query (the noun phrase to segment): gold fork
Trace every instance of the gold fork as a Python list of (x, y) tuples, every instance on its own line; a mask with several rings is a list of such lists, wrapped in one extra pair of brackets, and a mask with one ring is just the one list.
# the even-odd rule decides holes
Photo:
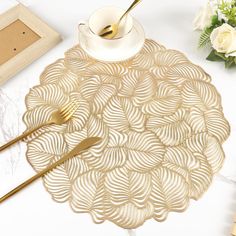
[(76, 110), (77, 106), (78, 105), (74, 102), (70, 102), (61, 109), (58, 110), (52, 113), (51, 118), (50, 120), (42, 124), (37, 127), (23, 133), (23, 134), (12, 140), (6, 144), (0, 147), (0, 152), (4, 150), (17, 142), (22, 140), (28, 136), (32, 134), (36, 131), (40, 129), (45, 126), (52, 125), (52, 124), (61, 125), (67, 122), (73, 115)]

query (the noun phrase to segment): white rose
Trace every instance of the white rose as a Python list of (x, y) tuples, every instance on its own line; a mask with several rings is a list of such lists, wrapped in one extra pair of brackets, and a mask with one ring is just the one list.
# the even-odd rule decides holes
[(212, 17), (215, 13), (215, 10), (213, 6), (209, 3), (207, 3), (207, 5), (201, 9), (197, 15), (196, 16), (193, 23), (194, 25), (194, 30), (203, 30), (205, 28), (210, 26), (211, 25), (211, 21)]
[(226, 23), (221, 26), (213, 30), (210, 37), (213, 48), (218, 52), (227, 54), (225, 55), (227, 56), (236, 56), (236, 31), (233, 27)]

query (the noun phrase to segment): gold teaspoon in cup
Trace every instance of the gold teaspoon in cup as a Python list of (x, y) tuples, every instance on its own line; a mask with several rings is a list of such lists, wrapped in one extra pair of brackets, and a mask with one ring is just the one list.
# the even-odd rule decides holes
[(124, 14), (121, 16), (118, 22), (110, 25), (108, 25), (101, 30), (99, 34), (102, 38), (108, 39), (112, 39), (117, 35), (119, 31), (119, 27), (121, 22), (128, 13), (136, 6), (142, 1), (140, 0), (134, 0), (134, 1)]

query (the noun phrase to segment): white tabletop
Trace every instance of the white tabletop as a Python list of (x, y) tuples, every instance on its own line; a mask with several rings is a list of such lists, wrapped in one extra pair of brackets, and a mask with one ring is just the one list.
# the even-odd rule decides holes
[[(214, 180), (212, 185), (208, 191), (198, 202), (192, 201), (189, 207), (185, 213), (170, 213), (166, 222), (160, 223), (150, 220), (136, 231), (137, 236), (150, 236), (154, 235), (169, 236), (178, 235), (185, 236), (221, 236), (230, 235), (233, 218), (236, 213), (236, 151), (234, 143), (236, 139), (236, 108), (235, 104), (236, 98), (236, 69), (224, 70), (224, 64), (208, 62), (204, 59), (207, 55), (208, 50), (197, 50), (198, 33), (192, 31), (192, 23), (195, 13), (207, 0), (180, 0), (176, 1), (170, 0), (145, 0), (132, 14), (143, 24), (148, 38), (154, 39), (167, 47), (182, 51), (195, 63), (201, 66), (212, 76), (214, 84), (222, 96), (222, 101), (225, 115), (231, 125), (231, 136), (224, 145), (226, 156), (224, 167)], [(125, 8), (130, 1), (125, 0), (119, 1), (102, 0), (98, 1), (90, 0), (52, 0), (48, 1), (34, 0), (27, 0), (30, 9), (32, 10), (62, 34), (64, 41), (20, 73), (0, 88), (0, 144), (24, 131), (24, 126), (21, 120), (25, 110), (24, 99), (30, 88), (39, 84), (39, 75), (47, 65), (62, 57), (64, 52), (78, 42), (77, 37), (77, 26), (79, 22), (86, 20), (93, 10), (106, 5), (117, 5)], [(67, 204), (59, 204), (54, 202), (44, 188), (40, 180), (0, 206), (0, 235), (9, 236), (21, 235), (28, 236), (56, 235), (61, 236), (67, 235), (74, 236), (78, 235), (85, 236), (121, 236), (128, 235), (126, 231), (108, 222), (98, 225), (94, 224), (89, 215), (73, 213)], [(0, 155), (0, 195), (2, 195), (35, 173), (25, 159), (26, 146), (22, 143)]]

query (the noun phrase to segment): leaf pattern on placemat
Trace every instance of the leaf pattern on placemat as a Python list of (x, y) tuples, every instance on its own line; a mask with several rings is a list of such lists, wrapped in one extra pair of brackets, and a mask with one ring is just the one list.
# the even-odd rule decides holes
[(95, 113), (100, 113), (103, 111), (104, 107), (112, 96), (116, 94), (116, 88), (113, 84), (109, 84), (103, 83), (101, 79), (99, 78), (90, 78), (85, 80), (80, 84), (79, 90), (82, 96), (91, 104), (92, 110)]
[(188, 113), (187, 111), (183, 109), (179, 109), (176, 113), (170, 116), (159, 117), (155, 116), (150, 116), (150, 117), (147, 122), (147, 128), (155, 133), (165, 145), (169, 146), (173, 146), (178, 145), (184, 141), (191, 133), (191, 128), (185, 120), (186, 114)]
[(57, 167), (55, 170), (50, 172), (44, 176), (44, 184), (47, 189), (53, 194), (53, 199), (58, 202), (65, 202), (70, 199), (71, 193), (71, 186), (78, 176), (82, 175), (84, 173), (89, 171), (89, 168), (85, 161), (84, 161), (78, 157), (75, 157), (67, 161), (62, 165)]
[(183, 100), (183, 107), (190, 108), (194, 106), (198, 107), (202, 110), (217, 109), (222, 109), (221, 104), (221, 100), (218, 93), (214, 87), (214, 86), (208, 83), (201, 81), (193, 80), (195, 81), (190, 81), (186, 82), (183, 86), (182, 94)]
[(129, 63), (132, 68), (136, 69), (148, 70), (155, 65), (155, 53), (161, 51), (165, 51), (165, 47), (159, 44), (152, 40), (146, 40), (142, 50), (135, 56), (133, 60)]
[(220, 170), (223, 164), (224, 158), (224, 153), (219, 141), (215, 138), (206, 133), (200, 133), (190, 137), (189, 139), (186, 139), (185, 143), (184, 143), (189, 150), (194, 153), (196, 152), (201, 153), (205, 156), (208, 162), (211, 166), (212, 172), (216, 173)]
[(118, 97), (116, 96), (117, 97), (112, 97), (111, 99), (104, 110), (103, 115), (103, 119), (104, 121), (109, 127), (121, 132), (126, 132), (132, 130), (139, 132), (140, 132), (144, 131), (145, 117), (143, 113), (136, 107), (131, 103), (131, 101), (127, 98)]
[(163, 116), (170, 115), (176, 112), (176, 110), (180, 107), (181, 101), (181, 93), (179, 89), (171, 84), (167, 82), (163, 81), (164, 82), (160, 82), (157, 88), (155, 96), (143, 105), (141, 111), (145, 114), (153, 116)]
[(112, 171), (108, 173), (105, 180), (105, 184), (109, 200), (112, 205), (116, 206), (120, 206), (129, 203), (133, 203), (136, 207), (141, 208), (145, 207), (145, 203), (149, 198), (151, 191), (151, 177), (148, 173), (144, 173), (132, 172), (125, 168), (117, 168)]
[(59, 159), (62, 155), (66, 153), (67, 149), (66, 145), (64, 141), (64, 136), (61, 134), (53, 132), (49, 132), (51, 133), (47, 133), (43, 134), (36, 139), (28, 143), (28, 147), (27, 154), (28, 159), (31, 164), (36, 171), (40, 171), (44, 169), (51, 164)]
[(99, 62), (87, 55), (79, 45), (74, 47), (65, 53), (65, 58), (58, 60), (45, 69), (40, 78), (41, 85), (32, 88), (27, 96), (26, 101), (27, 110), (23, 118), (28, 129), (38, 126), (49, 119), (52, 112), (62, 107), (70, 101), (74, 101), (78, 106), (72, 118), (61, 126), (54, 125), (45, 127), (27, 139), (27, 158), (34, 169), (38, 172), (60, 158), (86, 138), (93, 136), (97, 136), (102, 138), (101, 142), (70, 159), (43, 177), (44, 185), (55, 201), (60, 202), (69, 202), (73, 211), (80, 213), (89, 213), (95, 223), (101, 223), (107, 220), (121, 227), (128, 229), (133, 229), (143, 225), (145, 221), (152, 218), (158, 221), (164, 221), (170, 212), (183, 212), (188, 206), (191, 199), (198, 200), (210, 186), (214, 175), (221, 169), (225, 156), (222, 146), (230, 134), (230, 126), (224, 116), (220, 96), (215, 88), (211, 83), (211, 78), (203, 69), (193, 64), (180, 52), (166, 49), (153, 40), (146, 40), (143, 49), (132, 58), (123, 62), (113, 63)]
[(118, 95), (122, 97), (126, 97), (130, 99), (132, 99), (131, 100), (135, 106), (140, 106), (144, 104), (150, 100), (155, 94), (157, 85), (156, 86), (155, 78), (149, 73), (136, 70), (132, 70), (126, 75), (124, 77), (122, 81), (123, 85), (121, 90), (120, 90)]
[(101, 154), (102, 155), (92, 155), (91, 153), (83, 155), (83, 158), (89, 166), (95, 169), (103, 171), (110, 171), (118, 167), (121, 167), (125, 165), (127, 160), (127, 149), (125, 145), (128, 139), (128, 135), (123, 133), (120, 133), (114, 130), (109, 129), (109, 138), (107, 146), (105, 148)]
[(200, 168), (196, 169), (195, 170), (191, 172), (190, 177), (191, 181), (190, 194), (191, 198), (198, 200), (208, 188), (210, 185), (212, 181), (212, 175), (213, 173), (210, 165), (206, 159), (207, 158), (203, 155), (199, 153), (194, 153), (194, 155), (200, 162)]
[(183, 177), (179, 175), (175, 172), (162, 167), (151, 172), (152, 176), (152, 186), (151, 199), (153, 203), (154, 207), (154, 217), (157, 221), (161, 221), (165, 220), (167, 216), (170, 211), (174, 211), (179, 212), (183, 211), (187, 208), (189, 201), (189, 190), (188, 185)]
[(193, 64), (187, 63), (182, 63), (178, 64), (171, 66), (165, 76), (169, 80), (174, 84), (178, 86), (181, 86), (184, 82), (188, 81), (197, 80), (201, 80), (207, 82), (211, 82), (211, 79), (209, 75), (205, 72), (200, 67)]
[(121, 88), (122, 78), (127, 74), (128, 70), (129, 69), (120, 64), (114, 64), (116, 63), (111, 64), (103, 63), (105, 62), (101, 62), (90, 66), (86, 69), (86, 75), (89, 76), (99, 75), (99, 77), (102, 81), (104, 83), (114, 84), (118, 90), (119, 89)]
[(47, 105), (49, 105), (53, 107), (60, 107), (64, 104), (67, 104), (69, 101), (69, 99), (60, 87), (59, 87), (55, 84), (46, 84), (48, 85), (38, 86), (37, 86), (31, 89), (26, 99), (27, 108), (30, 110), (38, 106)]
[(91, 214), (93, 218), (96, 223), (100, 223), (104, 221), (104, 200), (105, 196), (104, 179), (104, 174), (101, 173), (96, 171), (90, 171), (78, 177), (74, 183), (73, 182), (72, 189), (71, 206), (74, 211), (82, 213), (91, 213)]
[(82, 78), (88, 66), (90, 66), (96, 63), (96, 61), (90, 57), (89, 58), (88, 54), (78, 45), (73, 48), (69, 50), (65, 53), (65, 65), (69, 70), (78, 75), (82, 75)]
[(164, 50), (166, 51), (161, 51), (157, 52), (154, 54), (155, 62), (154, 66), (150, 68), (150, 70), (153, 74), (159, 78), (164, 78), (166, 75), (166, 73), (172, 66), (184, 63), (189, 62), (187, 58), (181, 53), (177, 51), (173, 50)]
[(176, 172), (180, 174), (185, 178), (188, 183), (190, 183), (190, 175), (191, 171), (192, 171), (199, 168), (201, 163), (200, 162), (194, 155), (190, 150), (182, 146), (176, 146), (172, 147), (167, 148), (165, 153), (163, 162), (163, 166)]
[(106, 218), (112, 222), (123, 228), (128, 229), (129, 229), (131, 224), (132, 225), (134, 229), (140, 226), (147, 220), (153, 217), (153, 214), (154, 210), (153, 205), (151, 202), (147, 202), (144, 208), (139, 208), (134, 205), (131, 203), (126, 204), (120, 207), (115, 207), (111, 205), (108, 205), (106, 213)]
[(80, 82), (80, 77), (69, 70), (65, 65), (64, 59), (60, 59), (55, 63), (46, 67), (45, 71), (41, 74), (40, 78), (41, 84), (56, 84), (60, 86), (66, 93), (69, 93), (75, 90), (78, 86)]
[(215, 137), (221, 142), (224, 142), (227, 138), (230, 131), (230, 127), (229, 124), (224, 117), (224, 115), (221, 110), (215, 109), (211, 109), (204, 111), (203, 111), (196, 107), (194, 107), (190, 109), (189, 117), (187, 121), (192, 128), (195, 133), (206, 132)]
[(155, 134), (147, 131), (146, 132), (139, 134), (141, 133), (131, 132), (129, 133), (128, 140), (126, 144), (128, 161), (127, 162), (127, 167), (128, 169), (140, 172), (147, 172), (151, 169), (154, 168), (159, 165), (162, 161), (164, 153), (164, 147), (163, 145)]

